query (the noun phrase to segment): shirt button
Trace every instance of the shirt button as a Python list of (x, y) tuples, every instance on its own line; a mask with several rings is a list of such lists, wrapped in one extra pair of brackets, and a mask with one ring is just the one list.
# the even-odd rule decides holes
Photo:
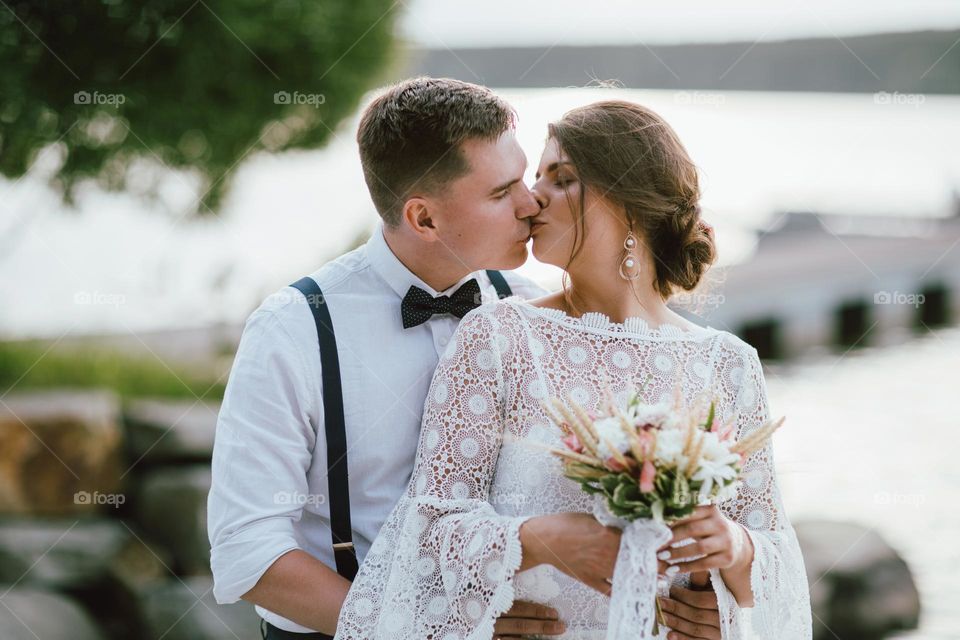
[(440, 345), (440, 346), (444, 347), (448, 345), (449, 339), (445, 337), (441, 337), (438, 341)]

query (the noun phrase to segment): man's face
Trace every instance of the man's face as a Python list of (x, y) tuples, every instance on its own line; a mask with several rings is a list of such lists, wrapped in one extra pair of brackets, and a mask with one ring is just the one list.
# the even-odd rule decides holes
[(438, 237), (448, 251), (470, 271), (485, 269), (513, 269), (522, 265), (527, 259), (527, 242), (530, 236), (529, 218), (538, 213), (540, 207), (522, 180), (527, 163), (525, 155), (516, 140), (512, 130), (508, 130), (495, 141), (469, 140), (461, 144), (461, 152), (469, 167), (467, 173), (452, 181), (439, 193), (429, 198)]

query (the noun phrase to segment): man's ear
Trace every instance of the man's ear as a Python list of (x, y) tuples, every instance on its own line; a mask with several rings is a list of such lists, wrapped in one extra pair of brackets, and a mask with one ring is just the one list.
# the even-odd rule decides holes
[(406, 225), (423, 241), (432, 242), (437, 239), (437, 233), (436, 222), (433, 215), (433, 211), (436, 205), (428, 197), (415, 196), (406, 200), (403, 207), (401, 216)]

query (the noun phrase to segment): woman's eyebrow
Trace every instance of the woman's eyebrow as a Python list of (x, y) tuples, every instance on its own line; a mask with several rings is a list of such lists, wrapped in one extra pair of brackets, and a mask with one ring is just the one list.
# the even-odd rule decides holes
[[(550, 173), (558, 168), (562, 165), (571, 165), (572, 163), (566, 160), (562, 160), (564, 161), (560, 161), (552, 163), (546, 168), (546, 173)], [(542, 174), (538, 171), (535, 175), (535, 179), (539, 179)]]

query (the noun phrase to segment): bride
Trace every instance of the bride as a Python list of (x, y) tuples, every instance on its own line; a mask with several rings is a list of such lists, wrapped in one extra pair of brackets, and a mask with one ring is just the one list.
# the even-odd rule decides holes
[[(591, 498), (563, 475), (560, 464), (545, 448), (561, 446), (562, 433), (551, 424), (540, 403), (552, 397), (575, 401), (589, 410), (600, 408), (604, 387), (622, 401), (636, 387), (649, 402), (672, 398), (678, 384), (688, 402), (704, 390), (717, 400), (721, 419), (735, 418), (738, 439), (764, 424), (768, 417), (765, 383), (755, 350), (729, 333), (691, 324), (665, 305), (677, 290), (693, 290), (716, 257), (711, 228), (700, 219), (697, 171), (671, 127), (649, 109), (625, 101), (605, 101), (575, 109), (551, 126), (533, 190), (542, 210), (532, 221), (533, 253), (539, 260), (565, 269), (564, 289), (531, 303), (512, 298), (482, 306), (465, 316), (437, 368), (425, 405), (417, 460), (409, 487), (379, 533), (350, 590), (339, 618), (337, 638), (492, 638), (497, 617), (519, 599), (548, 605), (558, 611), (568, 639), (604, 638), (610, 600), (601, 548), (620, 539), (591, 516)], [(718, 600), (719, 624), (702, 637), (782, 639), (811, 637), (808, 587), (797, 539), (782, 507), (770, 444), (746, 461), (736, 497), (720, 505), (698, 507), (691, 519), (673, 526), (673, 540), (658, 551), (662, 569), (680, 586), (708, 573)], [(650, 629), (637, 629), (635, 638), (650, 637)]]

